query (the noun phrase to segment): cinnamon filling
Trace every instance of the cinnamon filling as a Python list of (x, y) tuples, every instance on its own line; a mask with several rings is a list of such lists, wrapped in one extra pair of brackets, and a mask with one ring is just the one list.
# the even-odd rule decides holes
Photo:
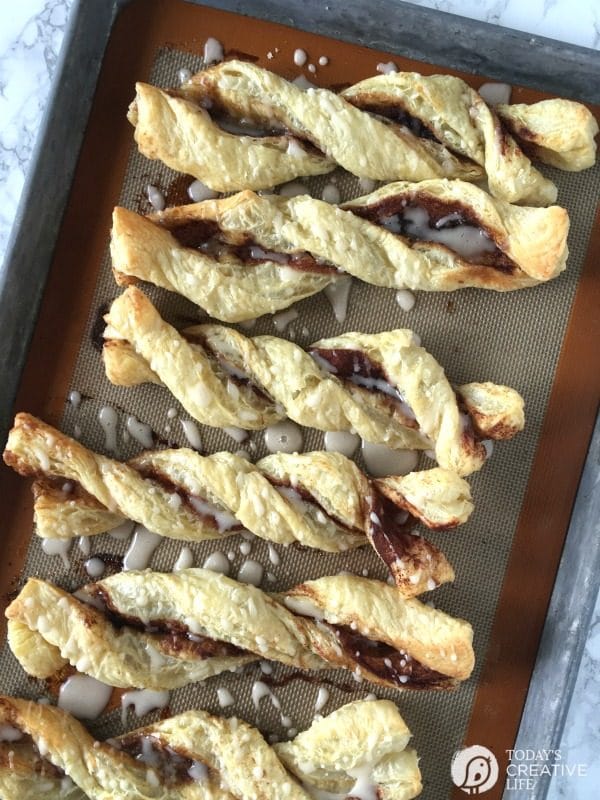
[(291, 130), (274, 119), (257, 114), (253, 117), (235, 116), (230, 113), (230, 109), (223, 104), (215, 94), (202, 85), (192, 84), (176, 89), (165, 90), (171, 97), (179, 97), (193, 103), (207, 113), (211, 119), (222, 131), (238, 136), (244, 136), (255, 139), (276, 138), (285, 138), (296, 141), (307, 151), (315, 155), (325, 156), (320, 149), (310, 139)]
[(215, 222), (206, 220), (193, 220), (176, 223), (161, 219), (159, 223), (167, 228), (182, 247), (198, 250), (220, 262), (226, 254), (237, 259), (248, 266), (269, 262), (273, 262), (300, 272), (309, 272), (326, 275), (338, 273), (338, 269), (331, 263), (314, 257), (306, 251), (295, 253), (281, 253), (263, 249), (251, 236), (243, 235), (243, 242), (236, 244), (227, 241), (224, 234)]
[(429, 140), (443, 145), (432, 129), (424, 122), (410, 113), (397, 101), (394, 103), (388, 103), (380, 101), (366, 99), (360, 96), (346, 98), (350, 103), (361, 110), (400, 125), (406, 128), (416, 137)]
[(385, 643), (368, 639), (348, 626), (323, 623), (333, 630), (340, 645), (345, 654), (358, 664), (382, 679), (399, 687), (409, 687), (414, 689), (438, 687), (442, 688), (452, 684), (453, 680), (448, 676), (427, 667), (402, 650), (397, 650), (393, 647)]
[(112, 603), (109, 592), (99, 585), (93, 584), (87, 587), (87, 591), (92, 597), (100, 600), (105, 605), (104, 615), (118, 629), (128, 627), (148, 634), (155, 635), (161, 640), (161, 650), (173, 655), (182, 655), (194, 657), (201, 660), (213, 657), (234, 657), (246, 655), (246, 651), (230, 643), (220, 641), (201, 635), (192, 633), (187, 626), (176, 620), (152, 620), (147, 623), (136, 617), (121, 613)]
[(134, 734), (109, 741), (112, 746), (148, 767), (153, 769), (160, 775), (162, 784), (170, 786), (196, 781), (201, 782), (207, 779), (209, 770), (207, 766), (201, 762), (192, 759), (165, 744), (160, 738), (151, 735)]
[(292, 504), (296, 504), (301, 512), (305, 511), (304, 505), (312, 506), (314, 510), (314, 515), (319, 522), (324, 522), (328, 520), (349, 533), (354, 534), (364, 535), (364, 531), (358, 528), (354, 528), (348, 525), (337, 517), (328, 512), (311, 493), (304, 487), (297, 484), (293, 486), (289, 481), (281, 480), (269, 475), (265, 474), (265, 478), (285, 497), (290, 500)]
[(389, 197), (367, 206), (359, 207), (348, 206), (344, 208), (356, 215), (384, 228), (408, 241), (421, 241), (441, 244), (469, 263), (490, 267), (506, 274), (513, 274), (519, 268), (499, 247), (471, 209), (459, 202), (445, 202), (427, 195), (415, 193), (410, 197), (403, 196)]
[(234, 518), (229, 512), (220, 509), (210, 502), (199, 496), (190, 493), (170, 480), (170, 478), (151, 466), (140, 466), (135, 469), (144, 479), (153, 481), (158, 484), (167, 492), (173, 496), (179, 497), (182, 504), (205, 524), (221, 533), (239, 531), (245, 527)]
[(188, 343), (200, 345), (207, 353), (221, 368), (227, 375), (227, 380), (239, 387), (247, 387), (261, 400), (268, 404), (272, 405), (274, 401), (266, 392), (263, 388), (254, 383), (249, 376), (225, 358), (219, 351), (212, 347), (207, 338), (200, 333), (192, 332), (187, 328), (179, 333)]
[(414, 413), (401, 394), (397, 387), (392, 384), (382, 366), (371, 360), (367, 354), (361, 350), (346, 348), (313, 348), (310, 353), (317, 363), (343, 381), (347, 381), (373, 392), (377, 392), (385, 396), (401, 416), (403, 425), (418, 430), (418, 425)]
[(400, 509), (378, 491), (374, 489), (370, 502), (371, 509), (369, 515), (368, 536), (375, 550), (386, 565), (393, 571), (394, 566), (400, 561), (410, 561), (413, 572), (429, 571), (431, 564), (423, 562), (420, 557), (423, 552), (423, 539), (410, 533), (416, 521), (409, 513)]

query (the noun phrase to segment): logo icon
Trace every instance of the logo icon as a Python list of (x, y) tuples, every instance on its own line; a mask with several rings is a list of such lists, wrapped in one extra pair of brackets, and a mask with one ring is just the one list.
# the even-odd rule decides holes
[(498, 780), (499, 770), (497, 759), (491, 751), (484, 746), (474, 745), (457, 751), (454, 755), (451, 765), (451, 776), (454, 784), (467, 795), (480, 795), (492, 788)]

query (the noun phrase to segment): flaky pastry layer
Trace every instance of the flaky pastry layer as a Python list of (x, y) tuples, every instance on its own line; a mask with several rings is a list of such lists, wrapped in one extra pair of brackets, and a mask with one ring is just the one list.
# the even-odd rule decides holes
[[(518, 143), (540, 160), (568, 169), (583, 169), (594, 163), (597, 123), (586, 107), (570, 101), (550, 100), (531, 105), (488, 107), (479, 94), (458, 77), (401, 72), (369, 78), (339, 93), (311, 87), (307, 91), (252, 63), (230, 60), (200, 72), (179, 88), (167, 91), (138, 82), (129, 115), (140, 151), (150, 158), (158, 158), (178, 171), (193, 175), (218, 191), (267, 188), (296, 177), (329, 172), (336, 163), (358, 177), (385, 181), (426, 179), (446, 177), (476, 180), (486, 175), (493, 195), (509, 202), (546, 205), (556, 200), (556, 186), (533, 167)], [(265, 130), (231, 133), (220, 121), (225, 115)]]
[[(462, 181), (431, 180), (420, 183), (394, 183), (339, 207), (305, 195), (289, 198), (275, 195), (261, 196), (247, 190), (231, 197), (171, 208), (147, 218), (118, 206), (113, 213), (111, 248), (114, 275), (123, 286), (141, 279), (183, 295), (220, 320), (235, 322), (274, 312), (318, 292), (339, 278), (341, 271), (379, 287), (433, 291), (452, 291), (467, 287), (507, 291), (530, 287), (558, 276), (566, 268), (569, 218), (561, 207), (537, 208), (515, 206), (493, 198), (480, 189)], [(415, 212), (426, 220), (417, 225), (410, 224)]]
[(219, 718), (197, 708), (103, 742), (95, 740), (79, 721), (61, 709), (11, 697), (0, 697), (0, 725), (12, 732), (14, 741), (0, 741), (0, 791), (5, 800), (37, 800), (42, 796), (51, 800), (107, 800), (142, 797), (158, 800), (258, 800), (307, 800), (319, 789), (346, 793), (357, 782), (352, 774), (358, 771), (381, 800), (410, 800), (421, 791), (421, 779), (415, 751), (407, 746), (411, 734), (394, 704), (385, 700), (363, 701), (347, 704), (328, 716), (315, 721), (310, 728), (284, 744), (270, 747), (257, 729), (236, 718)]
[(405, 599), (397, 589), (379, 581), (345, 574), (312, 580), (276, 596), (205, 569), (189, 569), (174, 573), (123, 571), (84, 588), (87, 596), (103, 605), (99, 609), (47, 582), (31, 578), (6, 610), (10, 649), (28, 674), (47, 679), (69, 665), (109, 685), (163, 690), (182, 686), (259, 659), (271, 659), (302, 670), (333, 667), (352, 671), (358, 677), (377, 684), (400, 689), (449, 689), (470, 676), (474, 662), (471, 625), (411, 598)]
[[(287, 416), (297, 423), (327, 431), (356, 431), (364, 440), (397, 448), (433, 450), (440, 466), (466, 476), (482, 467), (488, 455), (483, 439), (509, 439), (524, 427), (523, 399), (513, 388), (487, 383), (466, 384), (454, 391), (437, 361), (418, 344), (411, 331), (402, 329), (371, 335), (353, 333), (316, 343), (311, 348), (314, 358), (293, 342), (270, 336), (245, 337), (235, 330), (216, 325), (199, 325), (180, 333), (162, 319), (147, 297), (135, 287), (129, 287), (112, 305), (106, 317), (110, 339), (106, 342), (103, 354), (107, 377), (113, 384), (129, 386), (148, 381), (165, 385), (195, 420), (217, 427), (236, 425), (249, 429), (266, 428), (274, 416)], [(328, 362), (326, 350), (335, 350), (345, 363), (336, 365)], [(246, 392), (242, 402), (237, 399), (239, 382)], [(250, 398), (253, 391), (257, 400), (253, 412)]]
[(455, 577), (442, 552), (427, 540), (410, 532), (417, 520), (433, 529), (452, 528), (468, 520), (473, 508), (468, 484), (455, 474), (440, 468), (370, 481), (349, 459), (339, 453), (275, 454), (255, 464), (226, 451), (205, 457), (187, 448), (143, 453), (125, 464), (96, 453), (33, 416), (21, 413), (17, 415), (4, 452), (4, 461), (22, 475), (36, 477), (34, 511), (37, 533), (43, 537), (65, 539), (102, 533), (130, 519), (163, 536), (188, 541), (219, 539), (246, 529), (267, 540), (286, 545), (295, 542), (335, 553), (370, 542), (395, 577), (396, 584), (406, 596), (415, 596)]

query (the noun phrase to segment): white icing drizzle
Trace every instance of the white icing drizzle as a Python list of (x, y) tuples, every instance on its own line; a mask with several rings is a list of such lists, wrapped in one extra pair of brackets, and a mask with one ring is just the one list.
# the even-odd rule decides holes
[(226, 575), (230, 572), (230, 563), (225, 554), (220, 551), (215, 551), (207, 557), (203, 564), (203, 568)]
[(93, 578), (98, 578), (105, 572), (106, 566), (103, 560), (97, 557), (94, 557), (89, 559), (84, 563), (84, 567), (88, 575)]
[(278, 333), (282, 333), (285, 329), (293, 320), (297, 319), (299, 315), (297, 309), (291, 308), (273, 315), (272, 320), (274, 326)]
[(336, 279), (325, 287), (324, 293), (331, 305), (336, 320), (341, 323), (345, 321), (347, 313), (348, 302), (353, 279), (349, 276), (344, 276)]
[(253, 685), (251, 695), (254, 706), (258, 711), (260, 702), (265, 697), (269, 697), (273, 706), (278, 710), (280, 710), (281, 706), (279, 699), (269, 686), (262, 681), (256, 680)]
[(155, 185), (149, 184), (146, 189), (148, 200), (152, 206), (156, 211), (160, 211), (164, 210), (166, 204), (164, 195)]
[(206, 781), (208, 777), (208, 767), (201, 762), (193, 761), (192, 766), (188, 770), (188, 775), (196, 782), (201, 783)]
[(42, 550), (48, 555), (56, 556), (60, 556), (66, 571), (70, 568), (70, 561), (68, 556), (72, 542), (70, 539), (44, 538), (41, 543)]
[(255, 586), (259, 586), (263, 577), (264, 567), (258, 562), (251, 559), (246, 559), (242, 564), (238, 572), (237, 579), (241, 582)]
[(75, 410), (79, 407), (82, 398), (80, 392), (76, 390), (72, 390), (69, 394), (68, 398), (71, 405)]
[(284, 597), (284, 605), (292, 612), (319, 620), (323, 620), (323, 611), (315, 605), (311, 600), (305, 597)]
[[(429, 227), (429, 215), (425, 208), (417, 207), (408, 207), (403, 212), (403, 220), (408, 224), (407, 233), (409, 237), (424, 241), (440, 243), (464, 258), (474, 258), (488, 252), (492, 252), (496, 249), (496, 245), (482, 229), (471, 225), (459, 224), (454, 227), (440, 227), (456, 218), (454, 214), (450, 214), (438, 220), (434, 227)], [(386, 227), (394, 232), (393, 228), (396, 217), (389, 217)]]
[(188, 82), (192, 76), (192, 71), (188, 68), (180, 68), (177, 74), (178, 79), (181, 85)]
[(136, 570), (142, 570), (148, 567), (154, 552), (162, 540), (160, 535), (150, 531), (140, 524), (135, 526), (132, 540), (123, 560), (123, 571)]
[(246, 556), (250, 554), (252, 547), (251, 543), (247, 541), (242, 541), (239, 546), (239, 549), (241, 554)]
[(117, 437), (118, 415), (116, 410), (110, 406), (104, 406), (99, 410), (98, 418), (105, 435), (105, 449), (114, 453), (117, 449)]
[(75, 424), (73, 430), (73, 434), (74, 438), (79, 439), (81, 436), (82, 430), (80, 425), (79, 424)]
[(173, 567), (173, 571), (176, 572), (183, 570), (188, 569), (192, 567), (194, 562), (194, 558), (192, 550), (187, 546), (183, 546), (177, 559)]
[(231, 692), (227, 688), (223, 687), (217, 687), (217, 697), (220, 707), (225, 708), (235, 703), (235, 699)]
[(81, 552), (84, 556), (89, 556), (91, 552), (91, 545), (89, 537), (79, 537), (78, 541), (78, 545)]
[(297, 139), (291, 136), (288, 141), (287, 150), (286, 149), (287, 154), (293, 157), (300, 157), (304, 155), (306, 151), (305, 150)]
[(268, 545), (268, 553), (269, 559), (272, 564), (276, 566), (280, 564), (281, 559), (279, 554), (276, 550), (273, 544), (269, 542)]
[(347, 796), (361, 800), (378, 800), (378, 796), (377, 788), (373, 782), (373, 765), (367, 763), (357, 768), (346, 770), (351, 777), (356, 778), (356, 782), (349, 792)]
[(72, 714), (79, 719), (96, 719), (102, 712), (108, 703), (112, 693), (112, 687), (98, 681), (92, 677), (86, 675), (76, 674), (71, 676), (60, 686), (57, 705), (62, 709)]
[(252, 245), (249, 250), (250, 257), (255, 260), (259, 260), (263, 259), (277, 263), (286, 264), (288, 259), (286, 254), (279, 252), (270, 250), (266, 250), (258, 245)]
[(127, 716), (127, 710), (132, 707), (137, 717), (142, 717), (156, 709), (163, 709), (167, 707), (170, 699), (170, 695), (169, 691), (162, 691), (144, 689), (140, 690), (134, 690), (124, 693), (121, 698), (122, 715), (122, 722), (125, 727)]
[(14, 742), (20, 740), (23, 736), (23, 732), (17, 728), (14, 727), (8, 724), (0, 724), (0, 742)]
[(237, 443), (241, 443), (245, 441), (249, 436), (248, 431), (238, 427), (233, 426), (223, 427), (224, 432), (229, 436)]
[(307, 68), (308, 70), (311, 74), (315, 74), (316, 72), (316, 67), (314, 64), (310, 63)]
[(261, 661), (260, 664), (260, 668), (263, 673), (268, 675), (272, 674), (273, 670), (273, 668), (271, 664), (267, 661)]
[(210, 199), (215, 199), (219, 193), (211, 189), (200, 180), (196, 179), (190, 185), (187, 190), (189, 198), (194, 202), (199, 202)]
[(303, 91), (310, 89), (314, 89), (318, 87), (310, 81), (302, 74), (291, 81), (291, 82)]
[(134, 415), (128, 415), (126, 422), (126, 428), (131, 437), (133, 438), (146, 449), (151, 449), (154, 444), (153, 432), (150, 426), (140, 421)]
[(177, 416), (177, 410), (173, 407), (172, 407), (167, 410), (167, 418), (171, 420), (175, 419)]
[(180, 420), (185, 437), (192, 448), (198, 451), (202, 450), (202, 443), (200, 433), (197, 424), (191, 420)]
[(298, 181), (291, 181), (280, 186), (278, 191), (279, 195), (287, 197), (293, 197), (308, 194), (308, 189), (306, 185)]
[(366, 194), (373, 192), (375, 188), (377, 182), (375, 180), (368, 178), (360, 178), (358, 182), (360, 191)]
[(486, 459), (489, 459), (493, 453), (494, 447), (494, 441), (490, 439), (486, 439), (481, 441), (485, 449), (486, 453)]
[(329, 58), (326, 56), (320, 56), (318, 60), (319, 67), (320, 66), (327, 66), (329, 63)]
[(399, 306), (403, 311), (407, 312), (411, 311), (415, 304), (416, 300), (415, 296), (410, 290), (406, 289), (399, 289), (396, 294), (396, 301)]
[(224, 52), (222, 44), (216, 39), (212, 37), (209, 37), (204, 44), (204, 51), (203, 55), (205, 64), (208, 64), (222, 61), (224, 57)]
[(483, 84), (479, 87), (478, 92), (484, 101), (489, 105), (508, 104), (510, 101), (512, 91), (512, 87), (505, 83), (488, 82)]
[(356, 434), (348, 432), (339, 432), (329, 431), (324, 434), (324, 445), (326, 450), (332, 452), (338, 452), (351, 459), (360, 442), (360, 437)]
[(266, 447), (270, 453), (283, 452), (289, 454), (302, 451), (303, 439), (301, 430), (297, 424), (287, 420), (269, 426), (264, 433), (264, 439)]
[(317, 713), (321, 711), (324, 707), (328, 701), (329, 697), (329, 690), (324, 687), (319, 687), (315, 704), (315, 712)]
[(130, 520), (126, 520), (117, 526), (109, 531), (108, 530), (108, 535), (117, 540), (124, 540), (130, 537), (133, 531), (135, 524), (136, 523)]
[(398, 68), (394, 63), (390, 61), (391, 62), (382, 62), (378, 63), (376, 67), (376, 71), (382, 74), (389, 74), (398, 72)]
[(228, 512), (222, 509), (210, 502), (195, 496), (189, 494), (188, 499), (190, 504), (200, 514), (214, 518), (218, 531), (222, 533), (229, 530), (237, 524), (236, 518)]
[(322, 197), (323, 201), (333, 204), (339, 204), (341, 197), (340, 192), (338, 188), (334, 183), (330, 182), (325, 185), (322, 191)]
[(304, 66), (308, 58), (307, 53), (303, 49), (297, 48), (294, 52), (293, 56), (293, 60), (295, 65), (300, 67)]
[(362, 440), (362, 455), (367, 469), (372, 476), (377, 477), (382, 477), (392, 475), (404, 475), (414, 470), (418, 461), (418, 452), (409, 450), (394, 450), (383, 445), (367, 442)]

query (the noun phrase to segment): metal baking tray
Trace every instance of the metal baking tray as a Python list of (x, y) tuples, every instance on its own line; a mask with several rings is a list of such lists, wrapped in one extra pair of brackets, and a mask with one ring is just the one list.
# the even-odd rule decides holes
[[(0, 386), (0, 439), (3, 444), (12, 417), (13, 404), (37, 315), (93, 99), (104, 52), (116, 17), (131, 0), (111, 0), (100, 4), (77, 0), (71, 15), (52, 92), (5, 259), (0, 272), (0, 362), (3, 366), (3, 380)], [(600, 85), (589, 78), (600, 71), (600, 53), (590, 50), (390, 0), (373, 0), (366, 7), (362, 0), (329, 0), (327, 6), (318, 0), (253, 0), (244, 3), (234, 0), (214, 0), (203, 5), (244, 14), (423, 61), (467, 71), (593, 103), (600, 103)], [(577, 495), (515, 747), (552, 750), (558, 748), (600, 581), (600, 550), (595, 546), (600, 532), (600, 496), (594, 489), (600, 479), (600, 425), (597, 421)], [(541, 800), (547, 795), (550, 777), (541, 777), (534, 789), (505, 792), (505, 797)], [(52, 187), (52, 203), (40, 188)]]

